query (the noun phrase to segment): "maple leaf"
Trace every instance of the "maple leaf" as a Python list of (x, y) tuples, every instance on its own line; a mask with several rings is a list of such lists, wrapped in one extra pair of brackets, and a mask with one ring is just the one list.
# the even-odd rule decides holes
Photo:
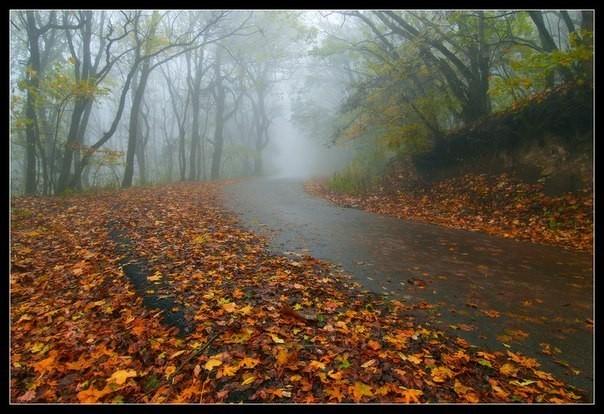
[(125, 383), (127, 379), (133, 377), (137, 377), (137, 373), (136, 370), (119, 370), (115, 372), (114, 372), (108, 380), (108, 382), (112, 382), (118, 385), (121, 385)]
[(116, 389), (112, 389), (110, 386), (105, 386), (101, 391), (93, 387), (87, 389), (79, 392), (77, 395), (78, 400), (83, 403), (96, 403), (98, 400), (106, 395), (116, 391)]
[(240, 368), (241, 367), (248, 368), (254, 368), (259, 362), (260, 364), (260, 360), (258, 359), (248, 357), (244, 357), (239, 363)]
[(431, 374), (433, 382), (441, 383), (447, 381), (445, 380), (454, 376), (454, 375), (453, 371), (446, 367), (436, 367), (431, 370)]
[(351, 392), (355, 401), (355, 402), (359, 402), (365, 396), (370, 397), (374, 396), (371, 390), (371, 386), (368, 385), (362, 382), (356, 381), (358, 382), (355, 382), (354, 386), (350, 386)]
[(325, 393), (329, 396), (328, 401), (335, 400), (339, 403), (340, 402), (341, 402), (344, 397), (344, 396), (340, 387), (329, 387), (331, 388), (326, 388)]
[(526, 368), (535, 368), (539, 366), (541, 365), (535, 360), (536, 359), (524, 357), (520, 355), (514, 353), (510, 351), (506, 351), (511, 360)]
[(225, 376), (234, 376), (240, 368), (240, 366), (238, 365), (224, 365), (226, 366), (222, 367), (222, 375)]
[(55, 350), (51, 350), (47, 358), (42, 360), (38, 362), (33, 365), (35, 371), (39, 373), (44, 373), (44, 372), (52, 370), (54, 366), (55, 360), (58, 354), (59, 353)]
[(508, 363), (506, 363), (500, 367), (499, 372), (504, 375), (509, 376), (516, 376), (517, 373), (519, 369), (512, 364)]
[(325, 364), (321, 362), (316, 360), (312, 360), (309, 364), (308, 367), (311, 369), (316, 370), (320, 370), (325, 369), (326, 365)]
[(421, 403), (420, 399), (419, 399), (423, 394), (424, 393), (420, 390), (415, 389), (403, 388), (401, 386), (401, 391), (399, 392), (401, 395), (403, 403), (404, 402), (408, 404), (411, 403)]

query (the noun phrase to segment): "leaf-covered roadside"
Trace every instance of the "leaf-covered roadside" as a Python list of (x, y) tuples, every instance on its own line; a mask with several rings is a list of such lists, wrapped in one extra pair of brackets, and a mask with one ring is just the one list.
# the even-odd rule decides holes
[(346, 194), (330, 191), (327, 184), (320, 180), (308, 181), (305, 186), (307, 192), (327, 199), (338, 205), (359, 208), (373, 212), (405, 219), (412, 219), (472, 231), (479, 231), (508, 238), (555, 245), (575, 250), (592, 252), (593, 244), (593, 191), (589, 187), (575, 194), (569, 193), (555, 197), (545, 195), (542, 183), (529, 184), (518, 181), (505, 174), (494, 176), (467, 174), (463, 176), (447, 179), (412, 190), (392, 192), (378, 192), (366, 194)]
[[(183, 184), (152, 188), (137, 188), (113, 193), (62, 198), (18, 198), (12, 203), (11, 252), (11, 401), (16, 402), (294, 402), (393, 402), (412, 403), (435, 402), (579, 402), (580, 394), (540, 369), (538, 361), (510, 351), (503, 353), (476, 349), (460, 338), (448, 337), (430, 327), (427, 302), (414, 306), (362, 292), (356, 283), (325, 263), (308, 256), (293, 258), (269, 255), (264, 240), (238, 227), (236, 220), (220, 204), (220, 184)], [(152, 294), (175, 296), (195, 328), (187, 337), (177, 337), (174, 328), (162, 325), (160, 311), (146, 308), (119, 267), (115, 244), (108, 232), (109, 223), (116, 223), (132, 242), (133, 254), (147, 259)]]

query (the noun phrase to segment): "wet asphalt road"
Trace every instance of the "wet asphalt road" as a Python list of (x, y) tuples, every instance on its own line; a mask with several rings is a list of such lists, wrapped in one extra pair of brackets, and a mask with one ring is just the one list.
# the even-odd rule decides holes
[(388, 217), (349, 208), (342, 208), (303, 192), (303, 181), (292, 179), (260, 178), (241, 181), (225, 188), (225, 204), (240, 216), (245, 226), (269, 237), (271, 250), (276, 253), (301, 252), (338, 264), (367, 289), (411, 302), (423, 301), (437, 305), (434, 312), (440, 327), (450, 333), (461, 336), (473, 344), (493, 351), (510, 349), (538, 359), (543, 369), (585, 391), (589, 398), (593, 399), (593, 327), (586, 321), (593, 318), (593, 275), (592, 255), (566, 251), (560, 248), (510, 240), (488, 235)]

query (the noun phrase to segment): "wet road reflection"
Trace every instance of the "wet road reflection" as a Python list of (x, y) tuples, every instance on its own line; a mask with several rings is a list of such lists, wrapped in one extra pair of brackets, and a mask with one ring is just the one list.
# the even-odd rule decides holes
[(475, 345), (496, 350), (512, 349), (538, 359), (543, 368), (569, 383), (586, 391), (592, 399), (593, 375), (593, 280), (591, 255), (566, 251), (560, 248), (504, 239), (488, 235), (377, 215), (354, 209), (341, 208), (305, 193), (300, 180), (263, 178), (242, 181), (225, 189), (225, 203), (241, 217), (244, 225), (269, 236), (272, 250), (276, 252), (300, 251), (340, 265), (355, 277), (366, 289), (409, 301), (424, 301), (436, 306), (433, 313), (444, 329), (465, 338)]

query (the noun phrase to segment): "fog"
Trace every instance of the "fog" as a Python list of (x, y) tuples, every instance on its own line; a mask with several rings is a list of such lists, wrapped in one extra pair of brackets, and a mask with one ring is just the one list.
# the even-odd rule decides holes
[[(333, 129), (325, 115), (336, 113), (346, 94), (333, 76), (318, 80), (316, 69), (307, 69), (326, 59), (313, 57), (311, 52), (325, 39), (324, 28), (334, 24), (331, 17), (314, 12), (240, 11), (110, 11), (11, 11), (11, 88), (13, 95), (11, 141), (11, 183), (13, 192), (53, 194), (70, 188), (79, 189), (100, 186), (120, 187), (187, 180), (204, 180), (250, 176), (309, 177), (329, 175), (344, 165), (352, 156), (345, 146), (333, 144)], [(27, 120), (31, 105), (37, 105), (34, 125)], [(317, 118), (312, 110), (324, 113)]]
[[(371, 172), (395, 155), (426, 147), (439, 131), (454, 128), (510, 103), (558, 78), (530, 80), (515, 78), (512, 58), (535, 52), (518, 48), (509, 53), (508, 44), (524, 36), (523, 44), (535, 45), (541, 39), (536, 28), (550, 32), (560, 53), (571, 47), (568, 34), (582, 23), (581, 13), (545, 14), (532, 26), (526, 12), (485, 13), (431, 12), (192, 10), (134, 10), (30, 11), (14, 10), (10, 12), (10, 154), (11, 190), (17, 194), (53, 194), (96, 187), (121, 187), (187, 181), (202, 181), (241, 177), (270, 176), (303, 178), (329, 176), (358, 158), (358, 176)], [(473, 55), (487, 40), (473, 32), (477, 19), (491, 27), (492, 54), (497, 63), (474, 65)], [(425, 47), (420, 45), (423, 33), (442, 36)], [(499, 19), (507, 24), (510, 40), (497, 33)], [(461, 49), (447, 52), (444, 48), (449, 44)], [(454, 59), (465, 54), (471, 58)]]
[(353, 155), (349, 146), (338, 146), (330, 145), (322, 136), (315, 136), (294, 123), (292, 119), (293, 115), (290, 98), (297, 85), (293, 82), (289, 85), (285, 85), (282, 112), (274, 121), (270, 130), (272, 140), (266, 150), (267, 158), (270, 162), (269, 174), (281, 178), (295, 178), (302, 179), (329, 176), (343, 167), (348, 163)]

